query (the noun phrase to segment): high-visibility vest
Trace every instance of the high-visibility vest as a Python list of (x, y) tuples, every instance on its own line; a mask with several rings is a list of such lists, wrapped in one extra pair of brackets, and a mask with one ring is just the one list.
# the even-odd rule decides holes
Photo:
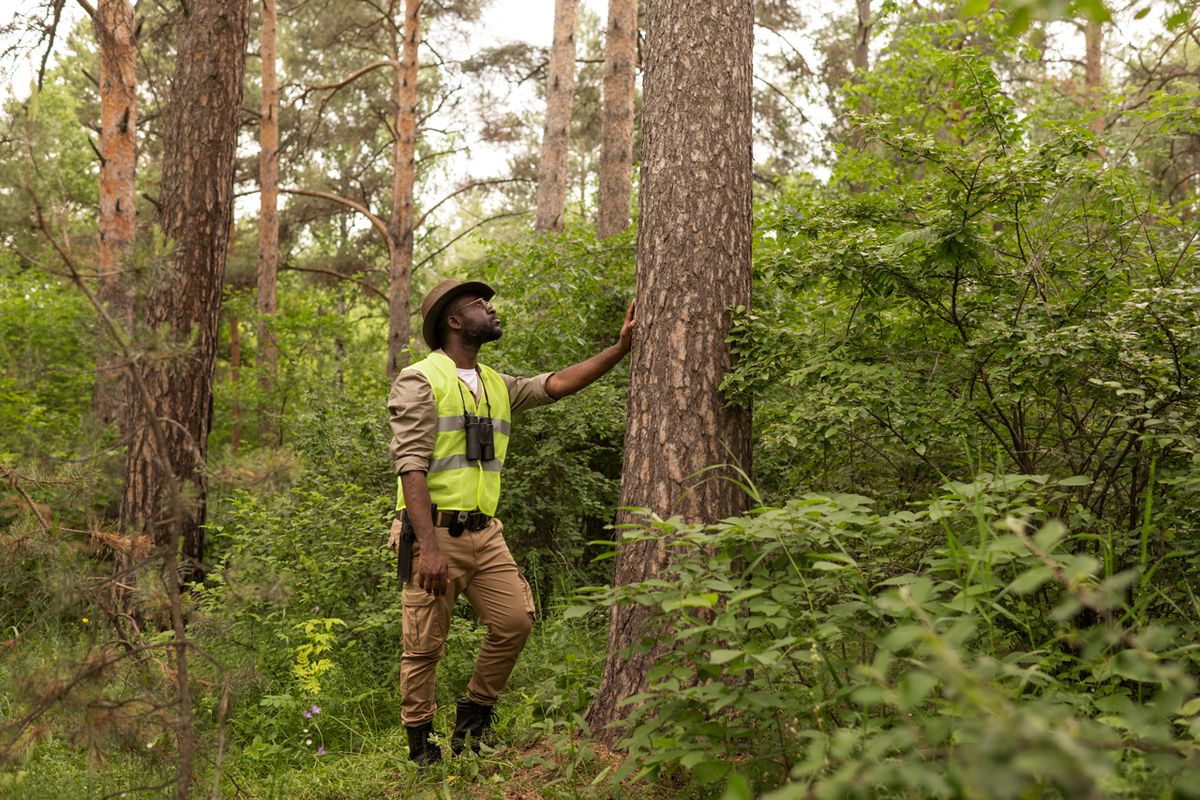
[[(482, 392), (477, 404), (470, 390), (457, 375), (454, 361), (440, 351), (405, 369), (418, 371), (427, 378), (436, 402), (437, 416), (437, 433), (427, 476), (431, 502), (441, 510), (479, 510), (490, 516), (494, 515), (499, 501), (502, 470), (507, 451), (511, 426), (511, 408), (507, 386), (495, 370), (479, 364)], [(495, 458), (490, 460), (467, 460), (465, 416), (468, 412), (484, 418), (491, 417)], [(403, 491), (398, 478), (397, 511), (405, 507)]]

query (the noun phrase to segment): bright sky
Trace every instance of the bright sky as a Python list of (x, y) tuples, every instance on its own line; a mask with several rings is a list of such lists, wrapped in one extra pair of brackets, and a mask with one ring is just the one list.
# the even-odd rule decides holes
[[(548, 46), (552, 37), (554, 9), (554, 0), (492, 0), (479, 27), (479, 42), (481, 46), (488, 46), (502, 42), (524, 40), (536, 45)], [(7, 22), (19, 11), (30, 8), (31, 0), (0, 0), (0, 24)], [(607, 0), (582, 0), (581, 5), (606, 19)], [(73, 0), (68, 0), (65, 13), (72, 24), (83, 16), (82, 8)], [(21, 65), (22, 74), (14, 83), (20, 87), (28, 78), (28, 65)]]

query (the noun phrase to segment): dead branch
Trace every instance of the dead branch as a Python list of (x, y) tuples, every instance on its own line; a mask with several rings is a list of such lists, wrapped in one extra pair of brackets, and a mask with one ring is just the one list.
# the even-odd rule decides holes
[(50, 522), (43, 515), (41, 510), (20, 484), (20, 477), (13, 469), (0, 465), (0, 469), (3, 469), (5, 477), (10, 487), (18, 493), (35, 516), (43, 529), (49, 534), (52, 530)]
[(98, 22), (97, 17), (97, 9), (87, 0), (77, 0), (78, 3), (93, 21), (94, 23)]

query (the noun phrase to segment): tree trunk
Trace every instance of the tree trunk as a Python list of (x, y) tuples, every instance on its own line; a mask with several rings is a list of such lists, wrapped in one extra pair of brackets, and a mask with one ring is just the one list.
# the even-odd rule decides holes
[(1089, 18), (1085, 25), (1085, 87), (1087, 108), (1091, 115), (1090, 128), (1097, 136), (1105, 132), (1105, 121), (1101, 109), (1102, 79), (1102, 27), (1100, 23)]
[(869, 68), (869, 47), (871, 23), (871, 0), (856, 0), (856, 12), (855, 45), (853, 63), (856, 78), (861, 78), (861, 74)]
[(609, 0), (609, 14), (605, 45), (605, 71), (603, 94), (602, 138), (598, 204), (597, 237), (603, 239), (620, 233), (628, 228), (630, 221), (634, 120), (634, 95), (637, 49), (637, 0)]
[[(689, 522), (715, 521), (746, 509), (746, 498), (738, 488), (710, 473), (699, 479), (695, 474), (706, 467), (731, 464), (750, 471), (750, 410), (726, 406), (718, 387), (732, 360), (726, 341), (733, 307), (750, 305), (751, 265), (752, 124), (751, 119), (753, 0), (650, 0), (647, 5), (643, 119), (643, 156), (638, 233), (638, 326), (635, 331), (620, 506), (649, 508), (664, 517), (677, 514)], [(620, 732), (605, 727), (629, 713), (620, 701), (645, 689), (645, 676), (655, 659), (655, 650), (622, 659), (619, 652), (647, 636), (647, 615), (640, 609), (616, 606), (612, 613), (604, 678), (587, 716), (592, 732), (607, 744), (616, 745)], [(616, 559), (614, 582), (622, 585), (664, 573), (670, 560), (664, 541), (622, 545)], [(618, 522), (637, 521), (622, 513)]]
[[(343, 328), (340, 324), (335, 335), (334, 344), (335, 383), (339, 395), (344, 388), (344, 368), (346, 356), (346, 345), (343, 333)], [(337, 289), (337, 296), (336, 311), (339, 319), (345, 320), (347, 313), (347, 307), (344, 283), (339, 283)]]
[[(100, 281), (99, 295), (113, 317), (128, 331), (132, 325), (132, 310), (126, 281), (122, 276), (135, 237), (137, 96), (135, 21), (133, 8), (129, 0), (100, 0), (94, 22), (99, 51), (101, 116), (98, 148), (101, 159), (99, 174), (99, 238), (97, 260)], [(124, 420), (122, 367), (106, 349), (98, 355), (93, 400), (94, 411), (102, 421)]]
[[(173, 245), (167, 268), (148, 289), (144, 304), (144, 324), (160, 336), (169, 334), (181, 354), (165, 359), (148, 359), (139, 366), (153, 407), (130, 403), (130, 443), (127, 454), (120, 523), (128, 533), (147, 531), (159, 545), (169, 544), (177, 533), (183, 543), (183, 573), (192, 578), (202, 574), (206, 482), (204, 471), (211, 417), (218, 319), (232, 215), (234, 160), (238, 132), (249, 13), (249, 0), (191, 0), (178, 26), (176, 70), (166, 114), (160, 217), (161, 227)], [(176, 510), (168, 500), (171, 478), (160, 457), (183, 484), (186, 507)], [(150, 429), (151, 418), (162, 423), (162, 449)]]
[(231, 424), (230, 441), (231, 451), (235, 454), (239, 453), (241, 440), (241, 414), (239, 390), (241, 357), (240, 359), (239, 322), (237, 315), (230, 313), (229, 318), (230, 352), (230, 380), (233, 387), (233, 401), (231, 411), (232, 420)]
[(575, 41), (578, 11), (578, 0), (556, 0), (553, 41), (550, 54), (546, 95), (547, 107), (538, 182), (538, 191), (535, 230), (558, 232), (562, 230), (567, 187), (566, 176), (575, 81)]
[(399, 56), (400, 68), (393, 70), (393, 127), (395, 134), (393, 145), (393, 188), (392, 207), (388, 227), (389, 249), (389, 334), (388, 377), (393, 379), (406, 364), (409, 340), (413, 239), (418, 57), (420, 38), (420, 8), (422, 0), (405, 0), (402, 54), (392, 33), (393, 58)]
[(277, 308), (277, 282), (279, 238), (277, 207), (279, 176), (278, 152), (279, 140), (278, 97), (276, 70), (276, 33), (277, 21), (275, 0), (262, 0), (260, 142), (259, 173), (260, 190), (259, 255), (257, 274), (257, 308), (259, 315), (257, 334), (256, 364), (263, 397), (258, 409), (259, 440), (264, 445), (275, 440), (270, 398), (277, 367), (278, 345), (273, 326)]

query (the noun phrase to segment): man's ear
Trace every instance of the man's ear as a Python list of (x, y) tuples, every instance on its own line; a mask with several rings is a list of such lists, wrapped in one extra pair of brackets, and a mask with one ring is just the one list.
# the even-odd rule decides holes
[(455, 330), (462, 330), (462, 321), (458, 317), (456, 313), (451, 313), (446, 319), (446, 324), (448, 328)]

